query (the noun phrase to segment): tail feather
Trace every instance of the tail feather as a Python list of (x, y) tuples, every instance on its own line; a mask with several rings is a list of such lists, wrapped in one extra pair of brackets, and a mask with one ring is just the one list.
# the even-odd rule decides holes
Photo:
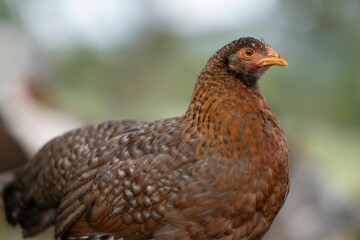
[(5, 187), (5, 188), (3, 192), (3, 200), (5, 208), (5, 213), (6, 219), (8, 223), (14, 226), (17, 224), (16, 216), (17, 214), (17, 203), (20, 197), (15, 189), (15, 185), (16, 184), (12, 183)]
[(5, 207), (5, 213), (7, 222), (15, 227), (18, 223), (23, 228), (23, 237), (31, 237), (43, 231), (47, 228), (54, 223), (56, 216), (56, 209), (41, 209), (32, 202), (24, 204), (21, 201), (21, 196), (20, 192), (17, 188), (15, 183), (11, 183), (4, 189), (3, 196), (3, 200)]

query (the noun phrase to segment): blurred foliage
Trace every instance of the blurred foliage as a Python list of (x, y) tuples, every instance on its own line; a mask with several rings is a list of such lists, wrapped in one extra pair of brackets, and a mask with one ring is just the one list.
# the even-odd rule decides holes
[[(297, 107), (289, 107), (290, 114), (299, 114), (326, 122), (352, 126), (358, 128), (360, 127), (360, 111), (356, 111), (360, 103), (360, 87), (358, 61), (357, 57), (360, 53), (358, 45), (360, 38), (360, 29), (357, 25), (360, 21), (360, 2), (356, 0), (350, 0), (345, 3), (340, 1), (283, 1), (282, 7), (287, 21), (287, 38), (291, 48), (291, 56), (295, 56), (291, 64), (296, 67), (289, 77), (294, 80), (296, 85), (286, 87), (289, 94), (288, 98), (302, 104), (296, 104)], [(295, 106), (290, 103), (286, 106)]]
[[(191, 58), (177, 40), (167, 36), (154, 36), (146, 35), (145, 41), (140, 41), (133, 46), (119, 47), (110, 52), (100, 53), (94, 50), (81, 48), (61, 56), (57, 55), (53, 69), (46, 77), (52, 80), (48, 82), (52, 97), (61, 99), (66, 108), (78, 114), (81, 108), (81, 114), (85, 120), (98, 120), (106, 116), (121, 118), (127, 113), (124, 117), (139, 118), (152, 118), (164, 117), (169, 114), (179, 114), (185, 106), (190, 97), (191, 87), (186, 90), (190, 93), (184, 99), (183, 91), (186, 86), (191, 86), (196, 78), (197, 73), (202, 66), (198, 64), (191, 64), (197, 60)], [(163, 103), (163, 99), (169, 99), (170, 102)], [(154, 106), (149, 109), (148, 101)], [(159, 108), (156, 107), (157, 103), (161, 104)], [(177, 100), (185, 102), (178, 104)], [(134, 110), (134, 106), (140, 107)]]
[(6, 3), (2, 1), (0, 1), (0, 21), (3, 21), (9, 19), (11, 15), (8, 8), (8, 5), (4, 4)]

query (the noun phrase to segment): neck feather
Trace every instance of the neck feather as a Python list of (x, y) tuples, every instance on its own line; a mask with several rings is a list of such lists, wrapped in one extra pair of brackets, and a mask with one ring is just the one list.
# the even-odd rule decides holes
[[(206, 141), (200, 144), (199, 150), (210, 148), (215, 145), (224, 150), (228, 156), (236, 158), (242, 154), (247, 153), (251, 154), (252, 149), (249, 147), (254, 142), (244, 142), (245, 139), (256, 142), (258, 136), (254, 136), (254, 131), (262, 132), (264, 125), (263, 109), (269, 109), (267, 112), (276, 118), (272, 113), (268, 105), (260, 94), (258, 88), (249, 88), (235, 77), (230, 75), (225, 72), (219, 72), (216, 74), (204, 70), (200, 75), (195, 87), (191, 103), (187, 111), (182, 117), (188, 124), (184, 131), (185, 136), (189, 137), (194, 134), (199, 134), (207, 136)], [(249, 135), (244, 138), (244, 134)]]

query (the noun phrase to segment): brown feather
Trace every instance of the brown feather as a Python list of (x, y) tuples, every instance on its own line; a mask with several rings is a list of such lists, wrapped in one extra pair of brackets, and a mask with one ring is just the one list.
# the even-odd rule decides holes
[[(110, 124), (95, 125), (71, 132), (47, 144), (23, 170), (17, 179), (15, 192), (22, 198), (14, 216), (27, 211), (31, 203), (38, 209), (57, 208), (55, 236), (91, 236), (95, 233), (110, 234), (116, 238), (133, 239), (223, 239), (260, 239), (266, 232), (283, 204), (289, 189), (288, 146), (279, 122), (260, 93), (257, 82), (261, 75), (269, 68), (269, 64), (286, 65), (287, 61), (262, 41), (251, 38), (242, 38), (223, 47), (210, 59), (198, 78), (190, 105), (182, 116), (153, 122), (118, 122)], [(244, 48), (254, 48), (254, 58), (243, 55)], [(35, 187), (29, 185), (30, 180), (34, 182)]]

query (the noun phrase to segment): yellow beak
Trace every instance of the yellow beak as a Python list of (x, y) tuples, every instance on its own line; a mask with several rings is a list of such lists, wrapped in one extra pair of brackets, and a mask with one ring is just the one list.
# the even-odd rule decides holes
[(258, 66), (274, 66), (272, 65), (281, 66), (288, 66), (288, 62), (286, 58), (283, 56), (279, 54), (274, 50), (271, 47), (267, 46), (267, 56), (259, 60), (256, 64)]

